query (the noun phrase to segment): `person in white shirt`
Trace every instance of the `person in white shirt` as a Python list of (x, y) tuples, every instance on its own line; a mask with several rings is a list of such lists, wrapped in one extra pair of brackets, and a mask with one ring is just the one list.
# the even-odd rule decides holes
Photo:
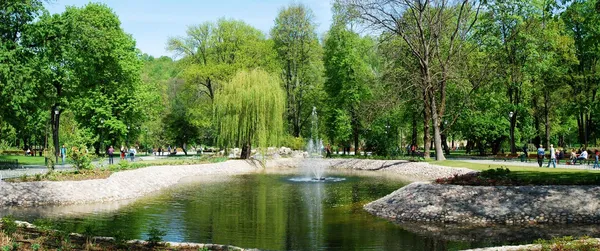
[(577, 164), (577, 160), (587, 160), (588, 156), (588, 154), (586, 150), (584, 149), (580, 155), (575, 159), (575, 163), (573, 164)]
[(134, 158), (137, 152), (135, 148), (135, 147), (132, 146), (129, 150), (129, 154), (131, 161), (134, 161)]
[(556, 152), (553, 146), (553, 144), (551, 144), (550, 147), (550, 159), (547, 166), (549, 168), (551, 164), (552, 164), (555, 169), (556, 167)]

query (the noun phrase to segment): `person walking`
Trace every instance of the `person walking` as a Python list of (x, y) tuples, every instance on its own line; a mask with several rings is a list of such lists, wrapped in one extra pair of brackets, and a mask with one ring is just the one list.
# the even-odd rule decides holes
[(556, 167), (556, 152), (553, 146), (553, 144), (551, 144), (550, 147), (550, 159), (547, 166), (549, 168), (551, 164), (552, 164), (555, 169)]
[(593, 166), (594, 170), (596, 167), (600, 168), (599, 158), (600, 152), (597, 150), (595, 150), (595, 161)]
[(542, 167), (545, 154), (545, 150), (541, 144), (537, 150), (537, 159), (539, 167)]
[(120, 159), (123, 160), (125, 159), (125, 152), (126, 150), (124, 146), (122, 145), (120, 149)]
[(135, 148), (135, 146), (131, 146), (129, 150), (129, 156), (131, 161), (133, 162), (136, 154), (137, 152)]
[(112, 145), (111, 145), (108, 150), (109, 160), (109, 164), (114, 164), (114, 149)]
[(326, 158), (331, 158), (331, 145), (329, 144), (328, 143), (325, 149), (326, 149)]
[(169, 144), (167, 151), (168, 149), (168, 155), (172, 154), (171, 153), (171, 147)]
[(66, 164), (65, 163), (66, 158), (66, 154), (67, 150), (65, 145), (63, 143), (63, 145), (60, 150), (60, 152), (62, 160), (62, 165)]

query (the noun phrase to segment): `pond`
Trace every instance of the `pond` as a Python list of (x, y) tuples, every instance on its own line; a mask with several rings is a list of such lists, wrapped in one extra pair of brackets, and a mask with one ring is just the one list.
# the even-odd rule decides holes
[[(117, 236), (128, 239), (146, 239), (149, 228), (160, 228), (168, 233), (162, 238), (167, 241), (226, 244), (240, 247), (273, 250), (456, 250), (496, 245), (504, 243), (449, 241), (424, 236), (406, 231), (401, 226), (373, 216), (361, 208), (364, 204), (386, 195), (407, 184), (397, 180), (384, 177), (364, 177), (338, 174), (339, 180), (327, 182), (299, 182), (293, 180), (294, 175), (280, 174), (253, 174), (233, 177), (221, 182), (191, 183), (167, 190), (156, 195), (133, 202), (114, 211), (90, 213), (76, 216), (63, 216), (43, 219), (44, 223), (61, 230), (82, 233), (92, 233), (98, 236)], [(40, 223), (37, 215), (23, 210), (16, 218)]]

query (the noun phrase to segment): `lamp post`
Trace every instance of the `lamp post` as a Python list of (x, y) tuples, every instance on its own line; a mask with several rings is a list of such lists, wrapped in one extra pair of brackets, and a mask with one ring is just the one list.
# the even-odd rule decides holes
[(509, 117), (509, 126), (510, 142), (511, 154), (515, 154), (516, 152), (515, 144), (514, 139), (514, 135), (513, 118), (514, 112), (512, 111), (510, 111), (508, 115)]
[(568, 143), (568, 147), (571, 148), (570, 141), (570, 133), (571, 129), (569, 126), (568, 131), (569, 131), (567, 136), (568, 140), (567, 139)]
[(105, 120), (101, 119), (100, 134), (100, 150), (103, 151), (99, 153), (103, 156), (104, 156), (105, 152), (103, 145), (103, 131), (104, 125), (103, 127), (104, 121)]
[(55, 105), (53, 109), (53, 138), (55, 150), (55, 163), (58, 163), (58, 158), (60, 153), (59, 142), (59, 131), (58, 133), (59, 126), (59, 122), (60, 106), (56, 105)]

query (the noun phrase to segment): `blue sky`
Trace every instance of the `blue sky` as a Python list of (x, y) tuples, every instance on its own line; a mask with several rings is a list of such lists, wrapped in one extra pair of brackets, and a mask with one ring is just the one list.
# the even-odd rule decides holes
[[(161, 0), (99, 0), (93, 2), (101, 2), (112, 8), (121, 20), (123, 29), (128, 33), (132, 34), (142, 52), (155, 56), (174, 56), (165, 50), (165, 45), (168, 38), (174, 36), (184, 36), (187, 26), (201, 23), (207, 21), (214, 21), (222, 17), (239, 19), (244, 21), (268, 34), (280, 9), (292, 3), (301, 3), (311, 8), (315, 16), (315, 21), (318, 26), (317, 31), (320, 35), (328, 29), (331, 23), (331, 5), (329, 0), (304, 0), (298, 1), (280, 0)], [(91, 1), (83, 0), (54, 0), (46, 4), (46, 8), (52, 13), (64, 12), (65, 6), (83, 6)]]

